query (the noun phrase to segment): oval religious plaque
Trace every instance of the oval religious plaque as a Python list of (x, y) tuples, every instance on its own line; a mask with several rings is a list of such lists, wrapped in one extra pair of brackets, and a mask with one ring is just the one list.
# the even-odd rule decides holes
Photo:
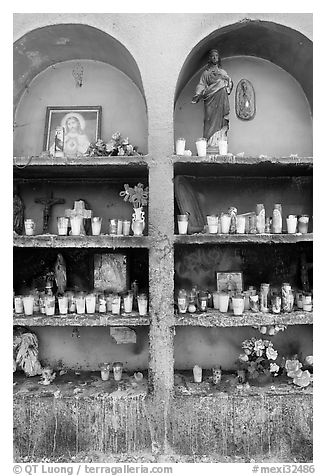
[(256, 108), (255, 93), (253, 86), (249, 80), (245, 79), (241, 79), (238, 84), (236, 89), (235, 102), (235, 108), (237, 117), (242, 120), (250, 120), (254, 118), (256, 112)]

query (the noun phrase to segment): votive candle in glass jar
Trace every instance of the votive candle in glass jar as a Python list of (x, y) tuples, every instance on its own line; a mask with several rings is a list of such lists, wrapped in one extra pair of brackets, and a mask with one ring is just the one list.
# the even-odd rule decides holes
[(281, 204), (274, 204), (273, 212), (272, 217), (272, 233), (282, 233), (282, 208)]
[(121, 298), (119, 295), (113, 295), (112, 298), (112, 314), (117, 315), (119, 315), (120, 314)]
[(92, 235), (96, 236), (100, 235), (102, 222), (102, 218), (100, 217), (92, 217), (91, 221), (92, 231)]
[(219, 141), (218, 139), (218, 143), (219, 155), (221, 155), (223, 156), (227, 155), (228, 148), (228, 144), (227, 140), (224, 140), (220, 139)]
[(202, 369), (199, 365), (195, 365), (193, 368), (193, 374), (194, 382), (197, 383), (203, 382), (202, 381)]
[(18, 295), (14, 297), (14, 303), (15, 313), (18, 314), (22, 314), (24, 312), (23, 301), (23, 297), (19, 295)]
[(236, 220), (236, 233), (239, 234), (243, 234), (245, 233), (246, 217), (241, 215), (237, 215)]
[(130, 290), (124, 295), (123, 299), (124, 303), (124, 312), (126, 313), (130, 313), (132, 312), (133, 302), (133, 292), (134, 291)]
[(303, 297), (303, 293), (299, 291), (297, 292), (296, 293), (296, 305), (298, 309), (302, 309), (303, 307), (303, 303), (302, 301)]
[(35, 221), (31, 219), (25, 219), (24, 223), (25, 227), (25, 234), (28, 236), (33, 236), (35, 231)]
[(112, 302), (114, 294), (113, 293), (109, 293), (106, 297), (106, 304), (107, 310), (108, 312), (112, 312)]
[(309, 216), (307, 215), (300, 215), (298, 219), (298, 232), (304, 234), (308, 233)]
[(27, 295), (29, 296), (25, 296), (21, 299), (23, 300), (24, 314), (28, 316), (33, 315), (34, 301), (34, 296), (32, 295)]
[(55, 313), (55, 296), (50, 296), (46, 295), (44, 300), (45, 304), (45, 312), (47, 316), (53, 316)]
[(251, 215), (250, 217), (249, 215), (249, 234), (257, 234), (256, 220), (256, 216), (255, 215)]
[(229, 303), (229, 294), (220, 292), (219, 295), (219, 308), (220, 312), (225, 313), (228, 311)]
[(176, 141), (176, 155), (184, 155), (185, 149), (185, 144), (186, 142), (184, 138), (178, 138)]
[(207, 142), (205, 138), (200, 138), (196, 140), (196, 144), (197, 154), (198, 156), (202, 156), (202, 157), (206, 156), (207, 150)]
[(140, 316), (145, 316), (147, 313), (148, 299), (146, 295), (147, 294), (139, 294), (137, 297), (138, 307), (138, 311)]
[(105, 294), (99, 294), (98, 298), (99, 304), (99, 313), (105, 313), (106, 311), (106, 299), (104, 295)]
[(67, 235), (68, 231), (69, 219), (68, 217), (58, 217), (57, 220), (58, 235), (63, 236)]
[(221, 228), (221, 233), (224, 234), (228, 234), (230, 230), (231, 220), (231, 219), (230, 215), (226, 213), (222, 213), (220, 218)]
[(120, 381), (122, 378), (123, 364), (120, 362), (114, 362), (112, 367), (113, 371), (114, 380), (116, 381)]
[(129, 236), (130, 232), (130, 227), (131, 223), (130, 220), (123, 220), (122, 227), (122, 232), (124, 236)]
[(212, 234), (216, 234), (218, 231), (218, 217), (214, 215), (209, 215), (205, 218), (207, 218), (208, 230), (208, 232)]
[(91, 293), (87, 295), (86, 296), (85, 300), (86, 304), (86, 313), (89, 314), (94, 314), (95, 312), (96, 301), (96, 297), (95, 294)]
[(200, 312), (204, 312), (207, 311), (208, 301), (208, 297), (206, 292), (201, 291), (198, 295), (198, 309)]
[(68, 297), (66, 296), (59, 296), (58, 298), (58, 302), (59, 312), (60, 314), (65, 315), (68, 313)]
[(117, 234), (118, 236), (122, 236), (123, 234), (123, 221), (122, 219), (118, 219), (117, 222)]
[(181, 289), (178, 293), (177, 304), (178, 302), (178, 311), (183, 314), (186, 313), (188, 304), (188, 300), (187, 293), (185, 289)]
[(240, 295), (235, 295), (237, 296), (232, 297), (233, 310), (233, 314), (237, 316), (240, 315), (242, 315), (244, 310), (244, 297)]
[(185, 235), (187, 234), (188, 224), (189, 215), (187, 214), (183, 214), (181, 215), (177, 215), (178, 226), (178, 230), (179, 234)]
[(109, 222), (109, 234), (112, 235), (117, 235), (117, 231), (118, 221), (117, 219), (110, 219)]
[(77, 236), (81, 235), (81, 229), (83, 221), (83, 217), (82, 219), (80, 216), (70, 217), (71, 233), (72, 236)]
[(303, 311), (308, 311), (308, 312), (312, 311), (312, 297), (311, 293), (307, 292), (302, 294), (302, 305)]
[(215, 291), (217, 292), (213, 292), (213, 305), (214, 309), (219, 310), (219, 292)]
[(109, 380), (110, 368), (110, 364), (108, 363), (103, 363), (100, 368), (101, 370), (101, 378), (103, 381), (107, 381)]
[(65, 294), (68, 296), (68, 309), (69, 313), (76, 313), (76, 298), (73, 292), (69, 291)]
[(250, 310), (255, 313), (258, 313), (259, 311), (259, 297), (256, 293), (255, 295), (250, 295), (249, 300), (250, 306)]
[(81, 295), (76, 296), (76, 306), (77, 314), (85, 314), (85, 306), (86, 302), (85, 297), (82, 293)]
[(250, 309), (250, 299), (251, 291), (249, 290), (243, 292), (244, 298), (244, 310), (246, 311)]
[(281, 311), (281, 297), (277, 295), (273, 295), (271, 300), (272, 306), (272, 313), (277, 314), (279, 314)]
[(257, 204), (256, 207), (256, 223), (257, 233), (260, 234), (264, 233), (265, 231), (265, 211), (264, 204)]
[(297, 225), (297, 216), (295, 215), (289, 215), (286, 220), (287, 226), (287, 232), (291, 234), (292, 234), (296, 233)]

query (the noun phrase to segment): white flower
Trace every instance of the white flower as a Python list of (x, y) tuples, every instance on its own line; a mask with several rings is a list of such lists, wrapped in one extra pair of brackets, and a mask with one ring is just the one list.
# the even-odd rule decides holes
[(239, 360), (244, 361), (242, 362), (247, 362), (249, 359), (247, 354), (240, 354), (239, 356)]
[(273, 373), (277, 373), (279, 370), (279, 366), (275, 363), (270, 363), (270, 372)]
[(311, 365), (312, 367), (313, 363), (313, 356), (311, 355), (307, 356), (306, 355), (305, 362), (307, 365)]
[(266, 348), (266, 354), (267, 358), (272, 360), (276, 360), (277, 356), (278, 356), (278, 352), (275, 350), (270, 346)]

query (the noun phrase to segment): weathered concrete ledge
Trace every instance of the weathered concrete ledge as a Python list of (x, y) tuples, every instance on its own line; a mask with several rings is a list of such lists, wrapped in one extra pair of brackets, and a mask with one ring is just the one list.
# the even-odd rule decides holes
[[(180, 454), (216, 454), (233, 456), (238, 455), (252, 457), (274, 453), (295, 457), (300, 461), (312, 460), (312, 388), (298, 389), (287, 385), (280, 388), (276, 382), (273, 387), (253, 389), (249, 392), (237, 388), (231, 393), (214, 390), (212, 395), (200, 396), (176, 396), (171, 402), (167, 415), (167, 444)], [(37, 377), (24, 380), (35, 381), (23, 385), (26, 389), (18, 388), (14, 398), (14, 430), (16, 450), (19, 455), (37, 458), (52, 457), (68, 453), (72, 456), (81, 451), (94, 451), (118, 453), (151, 449), (153, 431), (151, 420), (148, 416), (154, 403), (149, 395), (141, 391), (129, 394), (122, 389), (109, 393), (105, 391), (104, 385), (113, 385), (108, 382), (93, 382), (93, 391), (89, 385), (82, 386), (72, 382), (69, 392), (55, 385), (56, 379), (48, 388), (38, 384)]]
[(303, 234), (298, 233), (294, 234), (218, 234), (198, 233), (191, 235), (174, 235), (174, 242), (177, 244), (226, 244), (246, 244), (250, 243), (257, 244), (290, 244), (302, 242), (313, 242), (313, 233)]
[(14, 247), (27, 248), (101, 248), (150, 248), (152, 241), (151, 237), (145, 236), (119, 236), (102, 234), (98, 236), (63, 236), (48, 234), (42, 234), (44, 235), (26, 236), (14, 236), (13, 241)]
[(211, 309), (204, 313), (196, 313), (192, 314), (188, 313), (176, 316), (174, 326), (190, 326), (213, 327), (229, 327), (252, 326), (273, 325), (277, 324), (288, 325), (296, 325), (313, 324), (313, 312), (295, 311), (288, 313), (275, 314), (258, 312), (260, 313), (245, 312), (240, 316), (235, 316), (229, 313), (222, 313), (215, 309)]
[(112, 326), (148, 326), (150, 323), (150, 317), (144, 316), (140, 316), (136, 311), (129, 314), (123, 313), (119, 315), (114, 315), (111, 313), (81, 314), (71, 313), (73, 314), (48, 316), (42, 315), (25, 316), (21, 314), (14, 314), (13, 325), (16, 325), (32, 327), (45, 327), (49, 326), (54, 327), (78, 326), (83, 327)]
[(44, 155), (45, 156), (19, 157), (14, 157), (13, 162), (14, 166), (22, 167), (27, 166), (70, 166), (74, 167), (87, 166), (104, 166), (117, 165), (125, 167), (132, 166), (147, 166), (147, 160), (148, 156), (107, 156), (93, 157), (89, 156), (71, 157), (56, 157)]
[(295, 156), (283, 157), (274, 157), (262, 156), (258, 157), (250, 156), (239, 156), (231, 154), (225, 156), (214, 154), (209, 154), (205, 156), (190, 156), (190, 157), (182, 155), (172, 157), (172, 163), (197, 163), (204, 164), (202, 163), (211, 164), (225, 164), (248, 165), (266, 164), (267, 163), (279, 165), (296, 165), (313, 166), (313, 157), (299, 157)]

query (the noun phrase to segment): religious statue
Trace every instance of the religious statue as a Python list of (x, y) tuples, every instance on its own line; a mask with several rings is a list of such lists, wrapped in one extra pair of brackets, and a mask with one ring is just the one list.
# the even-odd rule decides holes
[(201, 76), (194, 95), (192, 99), (192, 103), (197, 103), (202, 99), (204, 102), (204, 130), (203, 135), (207, 140), (208, 147), (217, 148), (219, 140), (227, 140), (227, 134), (229, 127), (229, 113), (230, 109), (228, 97), (232, 90), (233, 86), (233, 82), (226, 72), (221, 67), (220, 56), (218, 50), (212, 49), (209, 53), (208, 63), (204, 71)]
[(54, 274), (55, 280), (57, 287), (57, 291), (59, 295), (63, 295), (66, 289), (67, 283), (67, 279), (66, 264), (64, 259), (61, 253), (57, 254), (57, 259), (55, 263), (54, 270)]
[(24, 208), (25, 208), (22, 200), (19, 194), (18, 186), (14, 184), (13, 191), (13, 228), (14, 232), (20, 235), (23, 233), (24, 221)]

